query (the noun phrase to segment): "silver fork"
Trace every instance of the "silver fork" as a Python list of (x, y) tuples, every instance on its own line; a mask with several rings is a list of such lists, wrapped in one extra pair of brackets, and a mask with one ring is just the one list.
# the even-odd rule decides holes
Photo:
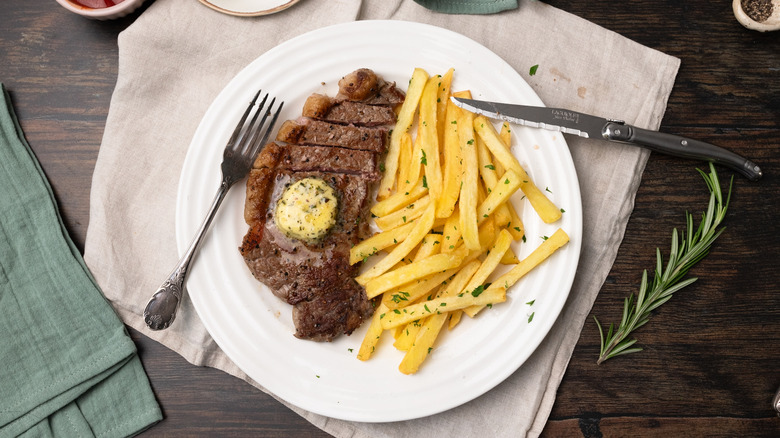
[[(261, 93), (259, 90), (244, 113), (226, 145), (221, 166), (222, 180), (219, 188), (205, 219), (189, 247), (177, 265), (162, 285), (153, 295), (146, 306), (143, 315), (146, 325), (153, 330), (163, 330), (171, 325), (176, 315), (181, 299), (190, 264), (198, 250), (202, 240), (226, 194), (233, 185), (248, 174), (258, 154), (267, 141), (284, 103), (280, 102), (275, 112), (271, 115), (276, 99), (272, 98), (268, 108), (264, 109), (269, 94), (266, 94), (258, 105), (257, 100)], [(247, 121), (256, 105), (257, 109), (251, 119)], [(270, 121), (266, 124), (270, 115)]]

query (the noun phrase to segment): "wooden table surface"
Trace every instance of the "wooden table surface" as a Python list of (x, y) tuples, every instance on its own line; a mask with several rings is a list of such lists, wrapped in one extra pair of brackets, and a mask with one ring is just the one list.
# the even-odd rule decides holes
[[(690, 272), (700, 279), (659, 309), (637, 335), (644, 351), (596, 365), (600, 337), (591, 316), (585, 324), (562, 382), (544, 436), (780, 436), (780, 422), (770, 403), (780, 384), (780, 282), (778, 278), (780, 235), (777, 221), (780, 163), (780, 32), (764, 34), (747, 30), (735, 21), (729, 1), (693, 0), (604, 0), (590, 3), (577, 0), (549, 0), (549, 4), (589, 20), (647, 46), (680, 58), (682, 63), (662, 125), (664, 131), (715, 143), (751, 158), (762, 166), (766, 176), (757, 184), (736, 176), (724, 234), (718, 239), (709, 256)], [(24, 131), (54, 189), (67, 228), (82, 251), (88, 226), (90, 184), (117, 75), (117, 34), (131, 24), (138, 14), (111, 22), (89, 21), (68, 12), (51, 1), (4, 0), (0, 17), (0, 79), (10, 91)], [(192, 366), (176, 354), (131, 329), (165, 418), (144, 436), (276, 436), (319, 437), (327, 435), (267, 395), (220, 371)], [(672, 228), (684, 228), (684, 212), (700, 213), (707, 203), (707, 190), (696, 170), (700, 163), (651, 154), (617, 259), (591, 312), (603, 322), (619, 320), (624, 297), (637, 290), (643, 269), (653, 269), (656, 246), (667, 254)], [(721, 178), (728, 179), (732, 172), (720, 167)]]

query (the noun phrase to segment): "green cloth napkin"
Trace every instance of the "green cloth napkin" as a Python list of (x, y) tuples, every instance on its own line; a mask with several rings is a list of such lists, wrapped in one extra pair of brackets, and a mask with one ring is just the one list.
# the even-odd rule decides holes
[(0, 82), (3, 91), (0, 106), (0, 371), (0, 437), (26, 436), (31, 437), (121, 437), (134, 435), (163, 418), (132, 341), (121, 322), (98, 288), (62, 223), (49, 185), (23, 134), (13, 111), (8, 93)]
[(491, 14), (503, 11), (518, 8), (518, 0), (413, 0), (417, 3), (429, 9), (439, 12), (453, 14)]

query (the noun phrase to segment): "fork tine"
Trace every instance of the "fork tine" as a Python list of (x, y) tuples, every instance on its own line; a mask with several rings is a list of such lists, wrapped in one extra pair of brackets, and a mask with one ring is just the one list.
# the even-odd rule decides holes
[(242, 129), (247, 118), (255, 104), (257, 99), (262, 91), (258, 90), (257, 92), (246, 109), (227, 143), (228, 146), (234, 144), (240, 133)]
[[(262, 106), (259, 108), (247, 129), (247, 134), (245, 138), (242, 138), (242, 143), (240, 147), (240, 153), (247, 153), (251, 148), (257, 136), (270, 113), (270, 108), (272, 108), (276, 99), (273, 97), (267, 110)], [(267, 94), (262, 102), (264, 103), (268, 96)], [(262, 112), (262, 117), (258, 122), (258, 118)]]
[(281, 102), (267, 126), (263, 127), (263, 125), (268, 115), (270, 114), (276, 99), (274, 98), (270, 104), (268, 109), (261, 122), (256, 128), (253, 134), (249, 147), (250, 149), (248, 155), (254, 160), (259, 151), (266, 143), (282, 109), (285, 102)]
[[(230, 143), (228, 147), (232, 148), (235, 151), (243, 154), (247, 146), (251, 141), (256, 124), (260, 114), (265, 112), (264, 107), (269, 96), (267, 92), (261, 102), (256, 106), (258, 107), (251, 119), (245, 126), (240, 136), (234, 143)], [(260, 125), (265, 118), (265, 117), (260, 121)]]

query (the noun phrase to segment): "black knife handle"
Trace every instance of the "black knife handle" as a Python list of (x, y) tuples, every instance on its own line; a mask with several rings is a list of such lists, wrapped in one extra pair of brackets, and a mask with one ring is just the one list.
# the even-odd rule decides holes
[(669, 155), (685, 158), (703, 160), (728, 167), (742, 174), (752, 181), (758, 181), (762, 176), (762, 172), (758, 165), (743, 157), (720, 147), (705, 142), (670, 134), (638, 128), (634, 126), (610, 122), (604, 128), (603, 133), (604, 137), (610, 140), (633, 143), (643, 146), (650, 150)]

